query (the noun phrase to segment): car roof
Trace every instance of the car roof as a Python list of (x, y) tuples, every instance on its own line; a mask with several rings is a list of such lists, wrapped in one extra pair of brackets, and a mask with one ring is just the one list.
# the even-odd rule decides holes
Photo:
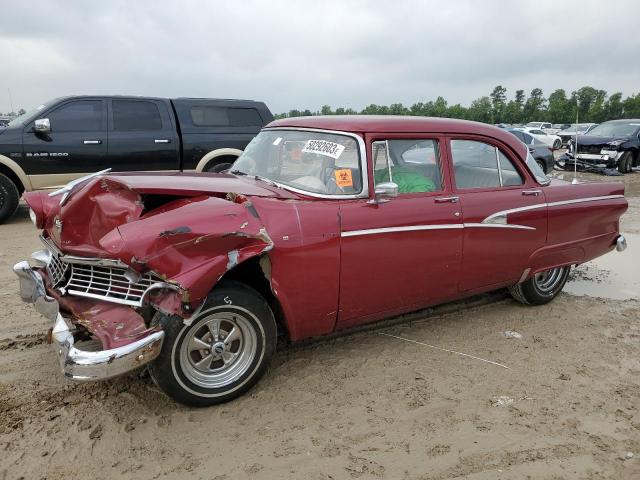
[(640, 119), (618, 119), (616, 120), (612, 120), (602, 123), (613, 124), (631, 124), (640, 123)]
[(455, 119), (435, 117), (378, 115), (334, 115), (328, 116), (292, 117), (273, 121), (264, 128), (284, 127), (320, 129), (358, 133), (409, 133), (472, 134), (481, 135), (495, 138), (506, 144), (521, 156), (525, 154), (522, 148), (522, 142), (513, 135), (498, 127), (484, 123)]

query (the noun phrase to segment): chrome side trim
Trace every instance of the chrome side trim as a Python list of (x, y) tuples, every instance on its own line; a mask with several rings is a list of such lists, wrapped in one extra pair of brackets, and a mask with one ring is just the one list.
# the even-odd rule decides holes
[(369, 198), (368, 161), (366, 147), (363, 137), (351, 132), (299, 127), (272, 127), (270, 128), (265, 128), (261, 131), (300, 131), (322, 133), (346, 136), (350, 137), (356, 140), (360, 151), (360, 167), (362, 178), (362, 191), (357, 194), (332, 195), (326, 194), (322, 194), (311, 192), (275, 182), (276, 185), (281, 188), (315, 198), (332, 199), (344, 199)]
[(536, 230), (536, 228), (528, 226), (515, 224), (487, 223), (464, 223), (464, 228), (498, 228), (517, 229), (532, 230)]
[(455, 229), (463, 229), (463, 224), (434, 224), (432, 225), (416, 225), (395, 227), (391, 227), (368, 229), (348, 231), (341, 233), (341, 237), (348, 237), (386, 233), (390, 233), (410, 231), (432, 230)]
[(569, 200), (553, 202), (547, 204), (549, 207), (565, 205), (588, 202), (603, 200), (620, 199), (625, 198), (624, 195), (608, 195), (606, 196), (590, 197), (578, 199)]
[(534, 230), (536, 228), (522, 225), (509, 224), (505, 224), (462, 223), (464, 224), (443, 224), (421, 225), (416, 225), (367, 229), (342, 232), (341, 237), (348, 237), (379, 234), (384, 233), (393, 233), (411, 231), (440, 230), (452, 229), (475, 228), (500, 228), (515, 229)]
[(506, 220), (501, 218), (509, 215), (509, 214), (527, 211), (542, 208), (559, 206), (573, 204), (589, 202), (601, 200), (607, 200), (624, 198), (624, 195), (605, 195), (607, 196), (590, 197), (568, 200), (547, 203), (543, 203), (505, 210), (494, 213), (487, 217), (482, 222), (483, 224), (492, 223), (501, 223)]
[(500, 211), (492, 214), (485, 218), (481, 223), (486, 224), (491, 224), (497, 222), (501, 224), (503, 220), (499, 217), (505, 217), (503, 222), (506, 222), (506, 218), (509, 214), (521, 212), (543, 208), (547, 208), (547, 203), (541, 203), (522, 207), (516, 208)]

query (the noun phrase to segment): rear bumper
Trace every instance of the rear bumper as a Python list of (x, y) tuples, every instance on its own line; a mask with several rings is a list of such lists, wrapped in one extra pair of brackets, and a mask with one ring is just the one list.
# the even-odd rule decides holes
[(14, 266), (14, 271), (19, 278), (20, 294), (23, 301), (34, 305), (35, 309), (44, 316), (54, 322), (51, 332), (51, 340), (58, 357), (61, 368), (64, 376), (76, 381), (88, 381), (108, 379), (136, 369), (150, 362), (159, 355), (164, 337), (164, 331), (155, 331), (146, 336), (131, 343), (117, 348), (98, 351), (86, 351), (75, 347), (74, 328), (70, 328), (65, 319), (60, 312), (58, 302), (47, 294), (43, 279), (39, 272), (31, 267), (27, 261), (21, 261)]

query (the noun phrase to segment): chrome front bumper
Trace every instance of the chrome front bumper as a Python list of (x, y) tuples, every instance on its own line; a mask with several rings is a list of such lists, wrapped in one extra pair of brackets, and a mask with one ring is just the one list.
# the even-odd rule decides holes
[(74, 346), (74, 332), (69, 327), (60, 312), (58, 302), (47, 294), (43, 279), (37, 270), (32, 269), (27, 261), (21, 261), (14, 266), (13, 270), (19, 278), (20, 290), (20, 295), (23, 301), (34, 304), (35, 310), (54, 322), (51, 334), (52, 343), (58, 355), (61, 368), (65, 377), (78, 381), (88, 381), (108, 379), (128, 372), (149, 363), (159, 355), (164, 337), (164, 331), (154, 332), (143, 338), (121, 347), (108, 350), (94, 351), (83, 351)]

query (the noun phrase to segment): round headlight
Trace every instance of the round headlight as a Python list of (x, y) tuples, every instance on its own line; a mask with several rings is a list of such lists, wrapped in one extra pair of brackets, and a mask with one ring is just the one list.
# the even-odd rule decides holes
[(36, 214), (33, 209), (30, 208), (29, 211), (29, 216), (32, 222), (37, 226), (37, 218)]

